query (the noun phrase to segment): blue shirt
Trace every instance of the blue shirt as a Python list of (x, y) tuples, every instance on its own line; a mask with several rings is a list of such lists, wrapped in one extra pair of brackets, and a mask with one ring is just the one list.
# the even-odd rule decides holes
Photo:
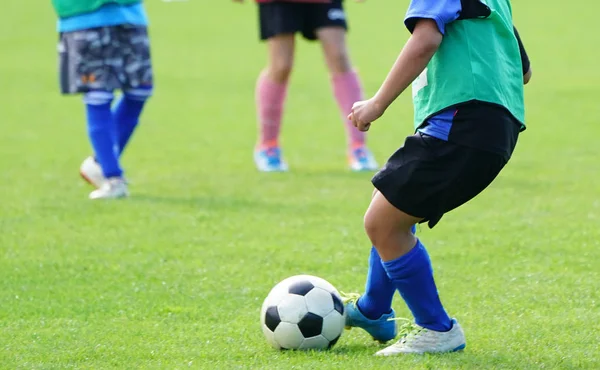
[[(412, 33), (417, 22), (421, 19), (430, 19), (435, 21), (441, 34), (445, 34), (446, 26), (459, 18), (462, 9), (461, 0), (411, 0), (411, 2), (404, 21), (407, 28)], [(449, 109), (435, 116), (430, 118), (426, 122), (418, 131), (447, 142), (452, 125), (455, 109)]]
[(57, 27), (59, 32), (69, 32), (100, 27), (114, 26), (124, 24), (129, 24), (142, 26), (146, 26), (148, 23), (146, 12), (142, 3), (124, 6), (119, 5), (115, 3), (105, 5), (93, 12), (66, 18), (59, 19)]

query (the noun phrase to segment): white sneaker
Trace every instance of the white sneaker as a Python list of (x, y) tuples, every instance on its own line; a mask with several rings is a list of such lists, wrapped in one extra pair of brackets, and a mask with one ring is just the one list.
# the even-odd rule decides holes
[(106, 180), (103, 174), (102, 170), (100, 166), (92, 156), (86, 158), (83, 162), (80, 167), (80, 174), (83, 179), (97, 189), (99, 189)]
[(129, 196), (128, 186), (126, 182), (123, 178), (119, 177), (112, 177), (114, 178), (109, 178), (102, 184), (100, 188), (90, 193), (89, 198), (94, 200), (99, 199), (111, 199), (124, 198)]
[(377, 356), (390, 356), (413, 353), (414, 354), (433, 353), (454, 352), (462, 350), (466, 347), (466, 342), (464, 333), (461, 327), (455, 319), (452, 319), (452, 329), (447, 332), (438, 332), (424, 328), (412, 323), (407, 323), (403, 328), (403, 337), (396, 343), (376, 353)]

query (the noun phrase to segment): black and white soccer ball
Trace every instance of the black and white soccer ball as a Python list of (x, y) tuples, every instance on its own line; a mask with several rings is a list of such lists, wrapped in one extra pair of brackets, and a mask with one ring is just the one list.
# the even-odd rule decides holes
[(288, 278), (280, 282), (272, 289), (262, 305), (261, 316), (261, 323), (263, 332), (269, 344), (278, 349), (320, 350), (329, 349), (335, 345), (342, 333), (345, 325), (344, 307), (339, 293), (333, 285), (321, 278), (308, 275), (296, 275)]

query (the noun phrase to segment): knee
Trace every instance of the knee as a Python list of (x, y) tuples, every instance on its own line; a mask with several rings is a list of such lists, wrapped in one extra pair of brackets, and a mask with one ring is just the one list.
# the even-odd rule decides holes
[(385, 239), (385, 236), (388, 232), (385, 225), (378, 220), (378, 215), (373, 211), (369, 209), (366, 213), (364, 217), (364, 229), (372, 244), (376, 246), (379, 245), (382, 240)]
[(274, 62), (269, 66), (268, 71), (269, 76), (272, 81), (279, 83), (285, 83), (289, 78), (292, 72), (293, 66), (293, 62), (290, 60), (279, 60)]
[(344, 48), (337, 48), (334, 50), (329, 50), (327, 57), (329, 66), (332, 74), (342, 74), (350, 72), (352, 69), (348, 53)]
[(364, 227), (365, 231), (373, 245), (379, 250), (384, 250), (391, 245), (401, 244), (402, 246), (408, 248), (413, 246), (411, 244), (414, 236), (409, 223), (404, 224), (403, 222), (397, 220), (392, 222), (389, 217), (383, 214), (379, 214), (377, 210), (369, 207), (364, 217)]

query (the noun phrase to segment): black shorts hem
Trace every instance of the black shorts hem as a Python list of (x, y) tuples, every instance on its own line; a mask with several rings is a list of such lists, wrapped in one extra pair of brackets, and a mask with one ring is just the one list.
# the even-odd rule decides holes
[(258, 3), (260, 40), (264, 41), (279, 35), (301, 33), (304, 38), (310, 41), (318, 40), (316, 31), (323, 28), (332, 27), (338, 27), (348, 30), (345, 14), (341, 0), (334, 0), (330, 3), (302, 3), (282, 2)]
[(507, 159), (501, 155), (441, 140), (420, 132), (407, 138), (403, 147), (392, 155), (382, 170), (373, 177), (372, 182), (376, 189), (396, 208), (412, 216), (422, 219), (421, 223), (427, 222), (430, 228), (434, 227), (446, 213), (468, 202), (490, 185), (507, 163)]

